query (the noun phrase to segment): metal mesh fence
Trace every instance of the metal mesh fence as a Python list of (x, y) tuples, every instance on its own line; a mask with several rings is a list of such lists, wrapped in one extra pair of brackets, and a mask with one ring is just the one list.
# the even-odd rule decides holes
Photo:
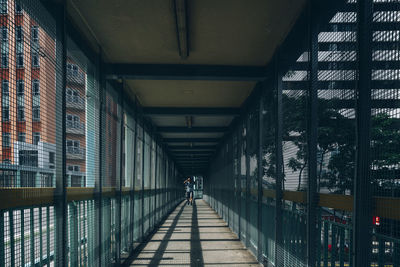
[(0, 2), (0, 86), (1, 90), (0, 157), (0, 266), (107, 266), (121, 263), (145, 237), (182, 198), (175, 192), (181, 189), (176, 185), (178, 175), (160, 143), (153, 131), (140, 116), (138, 104), (125, 95), (124, 83), (105, 82), (99, 60), (86, 53), (79, 42), (75, 42), (74, 30), (66, 31), (66, 21), (62, 16), (62, 7), (36, 0), (9, 0)]
[[(237, 151), (231, 159), (221, 150), (217, 153), (205, 181), (206, 195), (212, 207), (221, 214), (219, 207), (228, 204), (229, 198), (220, 196), (218, 188), (225, 174), (233, 181), (231, 190), (240, 192), (234, 205), (229, 206), (228, 213), (236, 214), (237, 219), (230, 219), (230, 226), (248, 248), (252, 249), (262, 262), (279, 266), (353, 266), (368, 263), (372, 266), (399, 266), (399, 260), (398, 173), (398, 117), (399, 5), (398, 1), (354, 1), (338, 1), (331, 6), (320, 6), (315, 2), (311, 2), (287, 40), (277, 51), (269, 66), (267, 80), (259, 83), (260, 91), (253, 93), (254, 99), (243, 108), (243, 114), (236, 123), (234, 132), (227, 137)], [(227, 170), (221, 168), (221, 158), (232, 162)], [(253, 164), (262, 169), (262, 173), (255, 173)], [(262, 198), (257, 187), (257, 183), (261, 183)], [(262, 156), (261, 162), (257, 162), (257, 152)], [(253, 206), (257, 201), (263, 201), (261, 206)], [(262, 143), (257, 144), (258, 137)]]

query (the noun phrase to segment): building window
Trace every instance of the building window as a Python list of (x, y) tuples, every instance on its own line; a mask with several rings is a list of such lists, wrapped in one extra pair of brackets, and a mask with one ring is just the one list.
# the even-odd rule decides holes
[(26, 134), (23, 132), (19, 132), (18, 135), (18, 141), (21, 142), (26, 142)]
[(80, 172), (80, 166), (78, 165), (68, 165), (67, 168), (68, 171), (71, 171)]
[(33, 52), (32, 55), (32, 66), (35, 67), (39, 67), (39, 54), (37, 52)]
[(17, 54), (17, 62), (16, 62), (17, 64), (17, 68), (22, 68), (24, 65), (24, 57), (22, 52), (18, 53)]
[(51, 164), (55, 164), (55, 152), (49, 152), (49, 163)]
[(79, 74), (77, 65), (69, 63), (67, 63), (67, 74), (70, 75), (77, 77), (78, 75)]
[(7, 2), (9, 1), (6, 0), (0, 0), (0, 14), (7, 14), (8, 12)]
[(16, 32), (16, 41), (18, 42), (22, 42), (23, 34), (22, 27), (20, 26), (18, 26), (15, 28)]
[(2, 110), (2, 121), (4, 122), (8, 122), (10, 117), (8, 116), (10, 115), (9, 112), (9, 107), (3, 107)]
[(33, 107), (33, 121), (40, 121), (40, 107)]
[(20, 112), (20, 109), (24, 109), (24, 81), (22, 80), (18, 80), (17, 83), (17, 101), (18, 113), (22, 115), (18, 115), (19, 120), (22, 121), (24, 120), (24, 111)]
[(22, 80), (17, 80), (17, 95), (24, 95), (24, 81)]
[(31, 30), (32, 43), (33, 42), (38, 42), (39, 38), (39, 31), (38, 26), (33, 26)]
[(22, 10), (22, 6), (19, 1), (16, 1), (15, 6), (15, 10), (16, 14), (22, 14), (23, 8)]
[(3, 80), (2, 85), (2, 98), (1, 100), (3, 116), (3, 121), (8, 121), (9, 119), (9, 89), (8, 82), (7, 80)]
[(33, 135), (33, 143), (34, 145), (38, 145), (38, 144), (40, 141), (40, 133), (38, 132), (34, 132)]
[(19, 106), (17, 109), (17, 120), (21, 122), (24, 122), (25, 120), (25, 115), (24, 108), (23, 106)]
[(34, 81), (33, 79), (32, 88), (32, 93), (35, 97), (36, 96), (40, 94), (40, 85), (39, 80), (35, 79)]
[(3, 80), (2, 83), (2, 92), (3, 96), (4, 94), (9, 95), (9, 84), (8, 80)]
[(67, 152), (70, 153), (75, 154), (79, 154), (80, 152), (80, 142), (77, 140), (67, 140), (66, 142), (67, 148)]
[(74, 103), (80, 103), (81, 101), (79, 94), (77, 91), (69, 88), (66, 89), (67, 102)]
[(2, 139), (2, 144), (3, 148), (9, 148), (10, 146), (10, 133), (3, 132)]
[(4, 42), (8, 42), (8, 28), (4, 26), (2, 27), (1, 28), (1, 32), (2, 40), (1, 40), (4, 44)]
[(79, 116), (68, 114), (67, 113), (66, 119), (67, 127), (72, 128), (79, 128), (80, 126), (80, 120)]
[(37, 167), (38, 165), (38, 151), (36, 150), (20, 150), (19, 153), (19, 165)]
[(1, 67), (4, 68), (8, 68), (8, 53), (2, 52), (1, 55)]

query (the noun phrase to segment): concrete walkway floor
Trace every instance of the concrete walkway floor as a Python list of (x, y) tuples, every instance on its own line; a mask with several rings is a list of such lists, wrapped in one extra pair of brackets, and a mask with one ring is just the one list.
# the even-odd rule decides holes
[(197, 200), (193, 206), (188, 206), (183, 203), (179, 205), (143, 248), (130, 266), (197, 266), (260, 266), (253, 255), (246, 249), (235, 234), (230, 230), (225, 222), (211, 209), (207, 203), (202, 200)]

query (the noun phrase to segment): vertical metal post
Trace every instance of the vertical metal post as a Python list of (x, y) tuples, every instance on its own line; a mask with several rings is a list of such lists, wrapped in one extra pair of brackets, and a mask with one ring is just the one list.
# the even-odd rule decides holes
[(145, 170), (144, 171), (145, 163), (145, 132), (144, 128), (145, 128), (144, 122), (142, 119), (142, 167), (141, 165), (142, 171), (142, 179), (141, 198), (141, 222), (141, 237), (140, 239), (142, 243), (144, 239), (144, 216), (145, 218), (144, 209), (144, 190), (145, 174), (144, 176)]
[(266, 83), (264, 82), (260, 84), (259, 110), (259, 114), (258, 115), (259, 119), (258, 124), (259, 128), (258, 129), (258, 164), (257, 168), (258, 172), (258, 213), (257, 211), (258, 219), (257, 225), (258, 233), (258, 239), (257, 237), (258, 242), (257, 247), (258, 252), (257, 254), (259, 262), (263, 262), (262, 255), (263, 255), (262, 229), (262, 211), (263, 189), (262, 187), (263, 183), (263, 140), (262, 136), (263, 130), (263, 113), (264, 105), (263, 101), (264, 97), (264, 93), (266, 89)]
[[(30, 262), (31, 266), (34, 266), (35, 264), (35, 246), (34, 231), (35, 233), (34, 226), (34, 208), (30, 208), (30, 247)], [(61, 258), (59, 258), (63, 255), (58, 254), (61, 256), (57, 256), (56, 254), (56, 261), (60, 263), (61, 263)], [(66, 253), (65, 256), (66, 258)]]
[(158, 144), (159, 143), (155, 142), (155, 167), (155, 175), (154, 179), (155, 183), (154, 188), (155, 186), (154, 193), (154, 217), (155, 215), (154, 222), (154, 226), (157, 224), (159, 220), (158, 215), (158, 204), (157, 200), (158, 192), (158, 182), (157, 184), (158, 176), (158, 155)]
[[(66, 188), (67, 184), (66, 173), (66, 98), (66, 72), (67, 50), (66, 25), (66, 19), (65, 0), (62, 0), (59, 4), (55, 4), (54, 7), (56, 22), (56, 86), (57, 90), (56, 99), (56, 121), (60, 123), (62, 127), (57, 127), (56, 136), (56, 149), (59, 153), (56, 159), (56, 186), (54, 198), (55, 198), (55, 222), (56, 226), (55, 235), (56, 242), (55, 249), (55, 266), (66, 267), (68, 263), (67, 260), (67, 218), (67, 207)], [(33, 209), (31, 209), (31, 221), (33, 217)], [(32, 247), (31, 251), (35, 249)]]
[[(15, 240), (14, 221), (14, 210), (10, 208), (8, 216), (9, 218), (9, 233), (10, 251), (10, 263), (12, 267), (16, 266), (15, 265)], [(33, 237), (32, 237), (30, 238), (35, 238)]]
[(282, 190), (283, 176), (283, 163), (282, 140), (283, 127), (282, 100), (282, 81), (281, 72), (278, 65), (279, 59), (279, 50), (274, 59), (274, 69), (275, 73), (274, 77), (276, 88), (276, 105), (275, 109), (276, 113), (276, 131), (275, 135), (276, 153), (276, 189), (275, 232), (275, 267), (284, 267), (284, 261), (283, 254), (284, 256), (283, 237), (283, 230), (282, 226), (283, 222), (282, 201), (283, 194)]
[(356, 107), (356, 121), (357, 125), (356, 146), (356, 170), (354, 184), (354, 205), (353, 240), (354, 244), (353, 249), (353, 266), (370, 266), (371, 258), (371, 244), (372, 226), (371, 222), (372, 214), (372, 203), (370, 177), (370, 145), (371, 115), (371, 69), (372, 55), (371, 50), (372, 32), (371, 28), (372, 20), (372, 11), (373, 5), (372, 0), (365, 0), (363, 1), (358, 1), (358, 60), (359, 66), (358, 81), (356, 91), (357, 100)]
[(148, 175), (149, 179), (148, 199), (149, 197), (148, 204), (149, 231), (150, 233), (152, 230), (152, 219), (153, 215), (151, 211), (152, 201), (153, 197), (152, 196), (153, 192), (152, 187), (152, 147), (152, 128), (151, 131), (151, 135), (149, 132), (149, 177)]
[(118, 99), (120, 106), (121, 113), (120, 114), (121, 118), (120, 119), (120, 150), (119, 171), (120, 171), (119, 175), (119, 179), (117, 179), (116, 202), (116, 256), (115, 254), (116, 260), (116, 264), (121, 264), (121, 228), (122, 222), (121, 224), (122, 217), (121, 219), (122, 211), (122, 180), (124, 175), (123, 171), (124, 153), (124, 136), (125, 138), (124, 131), (124, 85), (122, 81), (119, 90), (119, 99)]
[(251, 202), (250, 197), (251, 197), (250, 192), (250, 166), (249, 143), (250, 134), (249, 131), (250, 127), (250, 122), (248, 114), (248, 112), (244, 113), (244, 118), (246, 130), (246, 136), (245, 140), (246, 144), (245, 156), (246, 172), (246, 186), (245, 201), (246, 205), (245, 218), (246, 225), (245, 230), (245, 244), (248, 249), (250, 246), (250, 200)]
[(133, 156), (133, 182), (132, 184), (130, 193), (132, 210), (130, 216), (131, 224), (130, 231), (131, 235), (130, 254), (133, 252), (134, 248), (134, 244), (135, 218), (135, 200), (136, 176), (136, 172), (137, 152), (137, 131), (138, 127), (137, 118), (138, 120), (137, 111), (137, 100), (135, 96), (134, 115), (135, 122), (134, 143), (134, 150), (132, 154)]
[(237, 144), (236, 144), (238, 148), (237, 151), (237, 173), (238, 189), (237, 194), (238, 192), (237, 199), (237, 204), (238, 224), (238, 235), (240, 239), (242, 235), (241, 230), (241, 201), (242, 187), (241, 168), (241, 140), (240, 142), (241, 137), (237, 130), (236, 130)]
[(99, 125), (99, 169), (98, 178), (95, 182), (95, 227), (96, 235), (97, 239), (95, 243), (95, 249), (94, 258), (96, 262), (93, 264), (96, 266), (101, 266), (102, 264), (103, 253), (102, 248), (102, 237), (103, 205), (102, 193), (103, 181), (103, 175), (104, 171), (103, 164), (103, 147), (104, 129), (103, 131), (104, 123), (104, 98), (105, 94), (106, 82), (104, 74), (103, 53), (101, 47), (100, 49), (98, 61), (99, 71), (99, 96), (100, 100), (99, 111), (100, 112), (99, 117), (100, 118)]
[[(24, 209), (22, 209), (20, 210), (21, 220), (21, 226), (20, 230), (21, 236), (20, 235), (21, 253), (21, 266), (25, 266), (25, 226), (25, 214)], [(0, 229), (4, 229), (5, 228), (0, 228)], [(0, 260), (0, 264), (2, 263)]]
[(318, 135), (317, 131), (318, 115), (318, 53), (318, 23), (316, 19), (318, 12), (317, 1), (313, 0), (309, 4), (308, 8), (309, 16), (308, 24), (309, 28), (309, 68), (310, 76), (308, 98), (307, 140), (308, 152), (308, 171), (307, 204), (307, 267), (316, 267), (316, 247), (318, 243), (317, 238), (317, 228), (318, 223), (317, 218), (317, 211), (318, 201), (316, 192), (317, 184), (317, 149)]

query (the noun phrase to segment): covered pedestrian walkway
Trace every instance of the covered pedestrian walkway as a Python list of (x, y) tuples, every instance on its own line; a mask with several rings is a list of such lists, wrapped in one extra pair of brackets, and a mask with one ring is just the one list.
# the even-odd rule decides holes
[[(400, 267), (400, 0), (0, 0), (0, 266), (22, 267), (201, 266), (334, 267)], [(189, 176), (194, 180), (195, 206), (184, 206), (184, 182)]]
[(225, 221), (203, 200), (196, 200), (193, 206), (189, 206), (182, 202), (169, 216), (161, 226), (157, 230), (150, 240), (138, 250), (138, 254), (134, 256), (134, 261), (128, 266), (226, 266), (260, 266), (256, 259), (243, 245), (237, 235), (232, 232)]

